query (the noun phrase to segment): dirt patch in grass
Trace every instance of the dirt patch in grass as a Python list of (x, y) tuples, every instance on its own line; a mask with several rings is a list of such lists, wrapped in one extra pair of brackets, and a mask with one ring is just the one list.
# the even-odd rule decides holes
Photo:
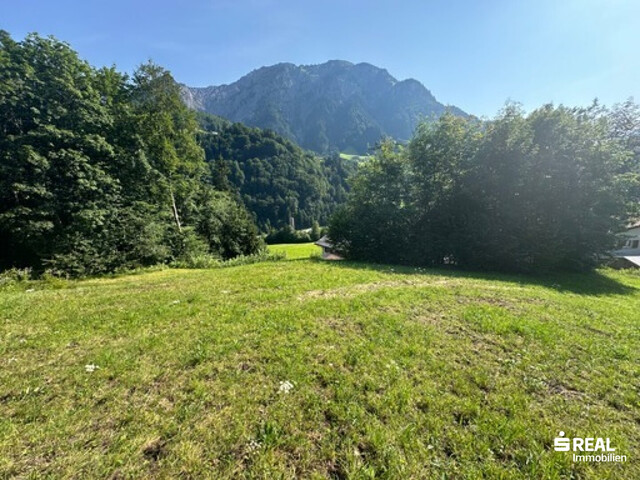
[(584, 397), (587, 395), (585, 393), (575, 389), (573, 387), (563, 384), (565, 383), (554, 381), (549, 382), (545, 382), (547, 392), (553, 395), (560, 395), (567, 398), (577, 398)]
[(142, 453), (144, 457), (148, 460), (153, 461), (157, 461), (161, 458), (166, 455), (167, 451), (166, 447), (167, 447), (166, 441), (165, 441), (159, 437), (156, 437), (145, 444), (142, 449)]
[[(446, 287), (459, 288), (469, 284), (471, 282), (458, 279), (442, 278), (432, 278), (427, 280), (420, 278), (406, 278), (399, 280), (389, 280), (360, 284), (351, 285), (330, 289), (312, 290), (305, 292), (297, 297), (298, 300), (303, 301), (316, 299), (351, 298), (361, 294), (386, 289), (396, 289), (430, 287)], [(485, 282), (472, 285), (480, 289), (495, 291), (508, 291), (523, 290), (523, 286), (500, 285), (490, 284)], [(487, 303), (495, 303), (502, 301), (499, 299), (486, 298)], [(537, 299), (531, 299), (532, 303)]]
[(298, 300), (303, 301), (313, 299), (329, 299), (338, 297), (345, 298), (350, 298), (361, 294), (388, 288), (422, 287), (448, 285), (457, 285), (460, 283), (446, 279), (427, 281), (413, 280), (394, 280), (353, 285), (326, 290), (314, 290), (308, 291), (298, 296)]

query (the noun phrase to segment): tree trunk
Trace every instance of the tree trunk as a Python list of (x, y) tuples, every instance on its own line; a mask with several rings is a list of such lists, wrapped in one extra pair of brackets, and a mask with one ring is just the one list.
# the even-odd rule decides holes
[(172, 208), (174, 219), (176, 223), (179, 232), (182, 232), (182, 230), (179, 216), (176, 204), (174, 195), (171, 186), (170, 189), (170, 193), (172, 204)]

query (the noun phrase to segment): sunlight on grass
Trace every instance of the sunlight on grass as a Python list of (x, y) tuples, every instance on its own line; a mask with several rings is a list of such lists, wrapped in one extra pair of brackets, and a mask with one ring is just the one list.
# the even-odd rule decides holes
[(322, 254), (321, 248), (311, 243), (301, 243), (299, 244), (285, 244), (269, 245), (268, 248), (269, 252), (274, 253), (284, 253), (288, 256), (286, 258), (290, 260), (295, 259), (304, 259), (313, 256), (318, 256)]
[[(0, 290), (0, 477), (101, 478), (607, 478), (640, 478), (640, 410), (638, 387), (640, 356), (640, 275), (607, 271), (597, 275), (561, 275), (547, 281), (516, 276), (486, 275), (302, 260), (266, 263), (211, 270), (164, 270), (115, 278), (64, 282), (53, 287), (44, 282), (19, 283)], [(569, 436), (606, 436), (629, 461), (625, 464), (573, 463), (569, 454), (552, 451), (553, 439), (561, 429)], [(311, 245), (286, 246), (287, 250), (310, 249)]]

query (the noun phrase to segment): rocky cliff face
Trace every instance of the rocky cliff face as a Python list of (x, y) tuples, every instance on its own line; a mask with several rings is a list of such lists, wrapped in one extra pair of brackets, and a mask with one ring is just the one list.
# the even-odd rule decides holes
[(344, 61), (334, 60), (320, 65), (298, 66), (287, 63), (257, 69), (232, 84), (199, 88), (183, 87), (184, 100), (191, 107), (250, 125), (273, 130), (290, 138), (305, 148), (323, 153), (332, 150), (354, 153), (364, 153), (384, 136), (407, 141), (420, 119), (439, 117), (448, 107), (454, 114), (467, 115), (460, 109), (443, 105), (419, 82), (413, 79), (398, 81), (385, 70), (366, 63), (354, 64)]

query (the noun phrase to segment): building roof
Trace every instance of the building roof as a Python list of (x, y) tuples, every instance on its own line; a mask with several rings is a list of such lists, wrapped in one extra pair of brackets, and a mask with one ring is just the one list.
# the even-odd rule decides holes
[(636, 220), (631, 222), (627, 225), (627, 226), (625, 230), (629, 230), (640, 227), (640, 220)]
[(624, 256), (620, 257), (623, 258), (628, 261), (639, 267), (640, 267), (640, 256)]
[(325, 235), (315, 242), (314, 243), (314, 244), (324, 248), (333, 248), (333, 245), (327, 236), (328, 235)]

